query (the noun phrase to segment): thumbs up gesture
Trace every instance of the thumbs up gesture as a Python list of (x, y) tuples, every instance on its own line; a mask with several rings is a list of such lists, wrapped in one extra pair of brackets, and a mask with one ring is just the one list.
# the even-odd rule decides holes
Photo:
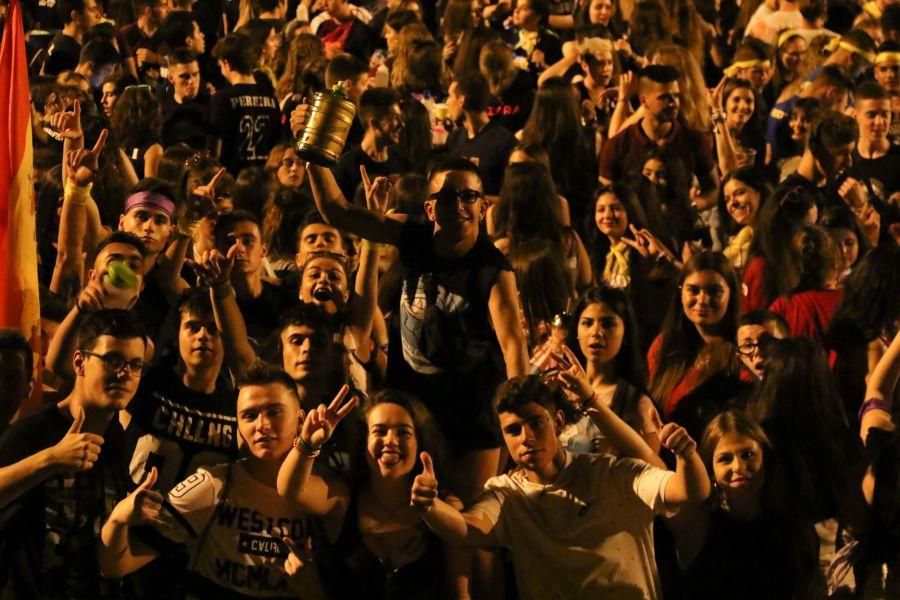
[(114, 508), (110, 516), (110, 521), (124, 525), (130, 526), (148, 524), (165, 527), (169, 525), (160, 518), (160, 510), (162, 505), (163, 497), (158, 491), (152, 489), (157, 480), (158, 474), (156, 467), (153, 467), (143, 482)]
[(421, 452), (420, 457), (423, 467), (423, 471), (414, 480), (411, 490), (411, 505), (414, 511), (423, 514), (429, 512), (433, 507), (438, 494), (437, 490), (438, 484), (435, 474), (432, 460), (430, 456), (427, 452)]
[(50, 462), (56, 470), (63, 472), (76, 472), (89, 470), (97, 460), (104, 440), (101, 436), (90, 433), (82, 433), (81, 429), (84, 423), (85, 415), (82, 407), (78, 413), (73, 423), (62, 439), (54, 446), (48, 449), (48, 457)]

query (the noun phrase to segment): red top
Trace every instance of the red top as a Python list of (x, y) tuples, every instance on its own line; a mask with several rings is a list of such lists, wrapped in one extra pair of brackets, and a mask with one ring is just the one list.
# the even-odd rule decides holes
[(770, 305), (773, 299), (766, 297), (763, 288), (763, 273), (768, 267), (767, 261), (761, 257), (755, 255), (747, 264), (743, 272), (741, 295), (741, 316), (755, 310), (764, 309)]
[(770, 310), (784, 317), (788, 324), (793, 336), (804, 336), (822, 343), (822, 333), (832, 318), (837, 307), (842, 297), (842, 289), (829, 290), (813, 290), (799, 293), (792, 296), (783, 296), (779, 298), (770, 306)]
[[(698, 387), (701, 382), (699, 376), (699, 372), (696, 368), (691, 367), (673, 389), (667, 398), (657, 398), (661, 406), (664, 418), (669, 418), (674, 411), (680, 401)], [(654, 340), (648, 352), (647, 358), (650, 380), (654, 380), (659, 363), (661, 348), (663, 340), (662, 334), (659, 334)]]

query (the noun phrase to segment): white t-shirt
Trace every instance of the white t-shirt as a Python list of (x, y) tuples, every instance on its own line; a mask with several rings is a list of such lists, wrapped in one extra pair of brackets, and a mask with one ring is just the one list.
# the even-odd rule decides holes
[[(780, 34), (785, 31), (801, 28), (804, 22), (801, 13), (797, 10), (788, 11), (780, 10), (769, 15), (762, 19), (762, 25), (765, 29), (765, 36), (761, 38), (764, 42), (775, 45)], [(754, 30), (750, 30), (752, 34)]]
[(169, 492), (167, 502), (180, 516), (175, 518), (167, 509), (160, 512), (171, 528), (157, 530), (173, 542), (187, 545), (193, 566), (192, 571), (217, 587), (251, 597), (268, 598), (292, 598), (304, 600), (324, 600), (325, 596), (315, 566), (307, 566), (292, 578), (283, 569), (287, 551), (281, 537), (290, 536), (301, 548), (310, 533), (311, 520), (293, 503), (277, 495), (276, 490), (253, 479), (245, 469), (243, 459), (232, 464), (226, 499), (222, 499), (229, 465), (218, 465), (209, 469), (200, 469)]
[(624, 459), (603, 455), (574, 456), (567, 452), (565, 466), (554, 483), (547, 486), (530, 482), (522, 469), (487, 480), (483, 495), (470, 510), (479, 510), (495, 525), (494, 532), (500, 544), (511, 551), (520, 598), (539, 600), (563, 598), (567, 600), (602, 598), (608, 600), (640, 598), (654, 600), (661, 597), (655, 564), (652, 529), (653, 517), (665, 512), (664, 490), (673, 472), (658, 469), (636, 459)]

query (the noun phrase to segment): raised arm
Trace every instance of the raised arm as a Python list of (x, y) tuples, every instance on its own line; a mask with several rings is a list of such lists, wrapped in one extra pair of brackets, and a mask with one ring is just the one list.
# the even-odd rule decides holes
[[(359, 265), (355, 283), (355, 293), (349, 304), (348, 324), (351, 328), (358, 348), (368, 347), (377, 308), (379, 249), (373, 241), (363, 239)], [(366, 194), (366, 198), (369, 209), (381, 214), (386, 213), (391, 180), (385, 177), (378, 177), (371, 182), (364, 165), (360, 169)]]
[(572, 351), (563, 345), (563, 354), (554, 353), (553, 357), (561, 368), (556, 378), (570, 398), (577, 398), (579, 408), (604, 435), (612, 446), (619, 452), (620, 456), (639, 459), (663, 470), (667, 466), (646, 442), (643, 437), (600, 400), (588, 381), (586, 374)]
[(249, 341), (245, 321), (236, 300), (236, 295), (230, 279), (238, 247), (234, 244), (228, 251), (227, 256), (223, 256), (218, 250), (206, 251), (196, 260), (196, 269), (204, 285), (209, 286), (211, 299), (217, 326), (222, 334), (225, 351), (231, 367), (237, 375), (247, 371), (257, 358), (256, 354)]
[(281, 465), (277, 480), (277, 488), (278, 494), (293, 501), (311, 514), (342, 521), (349, 502), (349, 487), (339, 478), (328, 478), (312, 475), (313, 463), (321, 448), (331, 437), (335, 429), (342, 419), (353, 410), (357, 401), (355, 396), (345, 403), (344, 400), (349, 392), (349, 387), (345, 384), (328, 406), (321, 404), (306, 415), (299, 435), (295, 442), (295, 450), (290, 452)]
[[(562, 44), (562, 58), (552, 65), (548, 67), (539, 75), (538, 82), (538, 88), (548, 79), (552, 77), (562, 77), (574, 65), (578, 62), (579, 54), (579, 47), (577, 42), (573, 41), (569, 41)], [(560, 18), (567, 18), (571, 19), (571, 15), (564, 15)]]
[(525, 335), (519, 321), (519, 312), (518, 293), (514, 274), (509, 271), (500, 271), (496, 284), (492, 287), (488, 304), (491, 320), (504, 357), (508, 378), (524, 375), (528, 373), (528, 364), (529, 358), (526, 344)]
[(676, 508), (685, 503), (692, 502), (701, 502), (708, 497), (711, 489), (709, 476), (696, 450), (696, 443), (690, 436), (684, 428), (674, 423), (668, 423), (662, 429), (659, 436), (661, 444), (675, 454), (677, 460), (676, 473), (668, 482), (664, 493), (666, 506), (670, 508)]
[(896, 393), (898, 380), (900, 376), (900, 333), (899, 331), (871, 374), (868, 378), (865, 401), (861, 408), (860, 431), (861, 439), (865, 442), (869, 430), (874, 427), (890, 431), (895, 428), (891, 415), (893, 397)]
[(99, 157), (107, 138), (107, 130), (103, 130), (92, 150), (74, 150), (67, 153), (64, 161), (67, 167), (69, 176), (65, 184), (63, 205), (60, 218), (57, 259), (51, 281), (50, 289), (61, 294), (65, 297), (70, 297), (72, 292), (78, 290), (81, 286), (84, 274), (84, 243), (88, 228), (88, 214), (86, 206), (90, 200), (90, 193), (94, 179), (99, 168)]
[[(317, 208), (327, 222), (340, 229), (378, 243), (399, 244), (402, 228), (402, 224), (405, 219), (405, 215), (395, 215), (389, 216), (350, 204), (346, 199), (338, 186), (330, 169), (308, 163), (307, 168), (311, 189)], [(310, 107), (306, 104), (301, 104), (291, 114), (291, 127), (295, 136), (299, 137), (304, 130)]]
[(496, 546), (496, 539), (493, 533), (494, 525), (483, 512), (477, 510), (462, 512), (438, 497), (436, 477), (430, 455), (423, 451), (420, 456), (423, 466), (423, 472), (416, 477), (411, 488), (411, 504), (413, 508), (436, 535), (449, 544), (474, 548), (490, 548)]

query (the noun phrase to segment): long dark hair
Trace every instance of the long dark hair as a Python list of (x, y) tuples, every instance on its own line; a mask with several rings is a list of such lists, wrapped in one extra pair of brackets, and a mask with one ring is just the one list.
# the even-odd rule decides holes
[(647, 378), (646, 365), (639, 341), (637, 322), (631, 304), (625, 291), (603, 285), (590, 288), (583, 293), (573, 311), (569, 325), (566, 343), (581, 363), (585, 363), (585, 357), (581, 350), (578, 340), (578, 323), (583, 312), (592, 304), (603, 304), (622, 319), (625, 330), (620, 351), (616, 356), (614, 369), (615, 375), (641, 390), (646, 390)]
[(129, 86), (124, 89), (114, 105), (110, 119), (112, 128), (122, 145), (126, 150), (159, 141), (162, 127), (162, 115), (159, 103), (153, 95), (149, 86)]
[(822, 289), (826, 286), (828, 276), (834, 274), (838, 264), (838, 258), (836, 244), (828, 232), (820, 226), (805, 226), (799, 231), (802, 236), (799, 259), (800, 274), (798, 282), (792, 293)]
[(562, 195), (569, 200), (575, 214), (581, 214), (592, 196), (597, 182), (595, 154), (592, 140), (587, 139), (581, 124), (579, 107), (575, 89), (570, 83), (559, 77), (554, 77), (546, 80), (537, 92), (531, 114), (522, 131), (522, 144), (535, 143), (543, 147), (549, 155), (553, 180)]
[(694, 255), (683, 267), (677, 282), (677, 292), (673, 295), (660, 335), (662, 340), (657, 365), (651, 384), (652, 398), (664, 403), (673, 390), (692, 366), (706, 344), (695, 326), (685, 315), (680, 291), (687, 277), (700, 271), (714, 271), (723, 277), (729, 290), (729, 298), (725, 313), (717, 328), (717, 334), (728, 343), (712, 357), (717, 360), (710, 366), (715, 370), (725, 367), (731, 363), (734, 353), (731, 347), (737, 333), (739, 314), (739, 290), (737, 277), (728, 259), (722, 253), (705, 251)]
[(541, 323), (547, 324), (551, 323), (555, 315), (565, 312), (567, 306), (575, 296), (574, 282), (563, 257), (552, 242), (548, 240), (534, 240), (521, 244), (517, 244), (509, 249), (507, 257), (515, 273), (520, 302), (527, 326), (530, 346), (534, 346), (542, 341), (538, 335)]
[(826, 337), (829, 347), (839, 348), (849, 343), (866, 343), (883, 336), (892, 337), (896, 329), (896, 324), (900, 316), (900, 304), (897, 300), (900, 296), (900, 247), (895, 244), (885, 244), (875, 248), (859, 261), (856, 268), (846, 280), (842, 299), (826, 332)]
[(690, 238), (695, 226), (697, 218), (691, 207), (690, 193), (691, 181), (683, 162), (668, 146), (655, 146), (646, 153), (640, 172), (642, 174), (644, 164), (653, 158), (664, 164), (666, 176), (666, 183), (664, 187), (656, 186), (662, 216), (667, 222), (667, 228), (676, 239), (679, 247), (683, 241)]
[(802, 188), (790, 186), (780, 186), (773, 194), (771, 199), (763, 204), (757, 217), (757, 224), (750, 250), (750, 256), (764, 258), (767, 264), (763, 272), (763, 283), (762, 288), (765, 296), (773, 300), (778, 297), (787, 294), (797, 285), (799, 278), (799, 269), (798, 258), (792, 247), (793, 236), (799, 228), (804, 225), (807, 214), (816, 204)]
[(604, 194), (611, 194), (617, 198), (624, 207), (629, 223), (639, 229), (647, 227), (647, 217), (637, 196), (631, 187), (621, 182), (616, 182), (610, 185), (602, 187), (597, 191), (592, 208), (585, 216), (584, 229), (587, 233), (586, 240), (586, 245), (595, 277), (602, 277), (605, 267), (605, 261), (611, 246), (608, 236), (599, 231), (595, 222), (596, 205)]
[(768, 338), (763, 348), (766, 357), (765, 376), (756, 398), (750, 404), (748, 412), (762, 424), (772, 440), (789, 486), (798, 502), (816, 521), (836, 515), (850, 483), (850, 467), (858, 450), (822, 348), (808, 337), (778, 339)]
[(764, 124), (764, 113), (762, 99), (758, 92), (754, 89), (750, 81), (742, 78), (734, 78), (728, 80), (722, 91), (722, 102), (727, 108), (727, 100), (733, 92), (739, 89), (746, 89), (750, 91), (754, 100), (754, 108), (753, 113), (737, 135), (738, 141), (746, 148), (758, 148), (764, 138), (763, 132)]
[(741, 228), (732, 218), (727, 209), (727, 204), (724, 191), (725, 185), (732, 180), (739, 181), (759, 194), (759, 206), (754, 220), (758, 223), (763, 207), (772, 194), (772, 189), (763, 170), (754, 166), (745, 166), (729, 172), (722, 180), (718, 201), (718, 207), (720, 222), (718, 230), (719, 238), (724, 240), (737, 233)]
[(511, 163), (506, 169), (495, 216), (495, 226), (499, 235), (508, 237), (512, 245), (539, 239), (548, 241), (558, 248), (562, 247), (565, 229), (559, 220), (555, 206), (557, 199), (556, 191), (549, 171), (542, 164), (535, 162)]

